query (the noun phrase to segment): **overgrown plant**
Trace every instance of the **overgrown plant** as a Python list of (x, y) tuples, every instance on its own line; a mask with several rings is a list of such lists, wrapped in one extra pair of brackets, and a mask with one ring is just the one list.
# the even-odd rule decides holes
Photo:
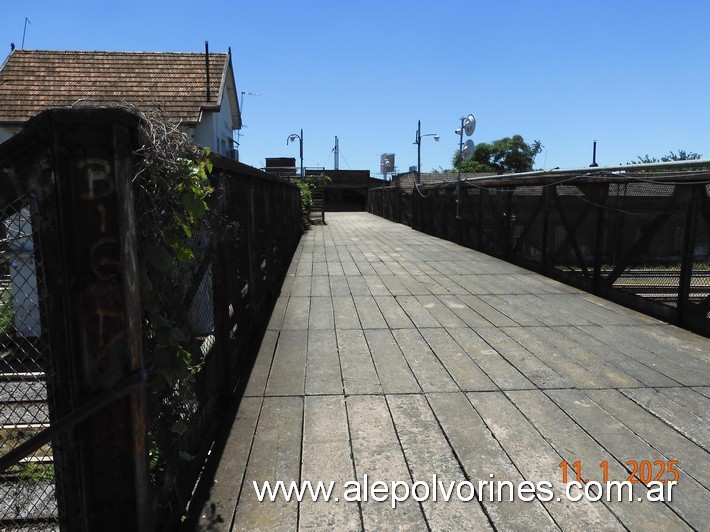
[(301, 218), (304, 230), (310, 226), (310, 213), (313, 202), (313, 197), (312, 193), (313, 189), (323, 186), (331, 181), (331, 178), (324, 173), (316, 175), (307, 175), (303, 177), (299, 176), (291, 179), (299, 188), (301, 201)]
[(172, 386), (175, 381), (199, 370), (201, 361), (195, 360), (185, 346), (189, 339), (189, 328), (185, 298), (187, 288), (183, 281), (193, 269), (196, 256), (204, 245), (197, 233), (208, 225), (208, 200), (214, 190), (209, 178), (212, 168), (208, 148), (199, 147), (193, 143), (179, 125), (159, 116), (143, 115), (140, 131), (142, 147), (138, 150), (140, 168), (135, 179), (137, 222), (140, 252), (141, 295), (147, 348), (154, 375), (165, 382), (157, 383)]
[(212, 170), (209, 150), (195, 145), (179, 125), (160, 116), (141, 113), (140, 148), (137, 152), (139, 168), (134, 183), (139, 251), (139, 263), (145, 358), (150, 370), (148, 404), (150, 420), (149, 433), (149, 453), (151, 472), (156, 482), (160, 476), (164, 489), (171, 489), (176, 464), (190, 456), (185, 451), (183, 438), (197, 409), (198, 399), (195, 376), (201, 370), (203, 363), (201, 351), (195, 348), (188, 313), (191, 280), (195, 278), (201, 263), (208, 255), (215, 227), (222, 227), (217, 210), (208, 208), (215, 191), (209, 177)]
[(53, 464), (49, 464), (30, 462), (24, 462), (19, 465), (19, 470), (18, 475), (23, 482), (33, 486), (41, 483), (47, 483), (54, 482), (55, 478), (55, 472)]
[(0, 286), (0, 336), (11, 330), (12, 321), (14, 316), (11, 290), (9, 286), (4, 287)]

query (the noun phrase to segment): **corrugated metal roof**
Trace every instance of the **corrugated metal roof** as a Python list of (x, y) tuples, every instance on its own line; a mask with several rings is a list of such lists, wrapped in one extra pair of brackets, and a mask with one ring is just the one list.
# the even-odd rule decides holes
[(160, 109), (171, 118), (189, 123), (197, 123), (202, 109), (218, 107), (229, 62), (229, 55), (225, 53), (209, 53), (210, 84), (208, 100), (205, 53), (102, 52), (15, 50), (10, 54), (0, 72), (0, 122), (21, 123), (45, 109), (78, 106), (110, 106), (128, 104), (145, 110)]

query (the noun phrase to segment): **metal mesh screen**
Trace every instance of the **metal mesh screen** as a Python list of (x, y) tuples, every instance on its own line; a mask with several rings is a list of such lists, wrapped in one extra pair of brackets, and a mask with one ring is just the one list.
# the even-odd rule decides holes
[[(533, 184), (522, 178), (504, 183), (463, 183), (458, 208), (456, 203), (457, 191), (454, 182), (426, 188), (423, 195), (412, 194), (413, 211), (412, 228), (453, 241), (543, 272), (661, 318), (701, 331), (710, 330), (710, 228), (710, 188), (704, 175), (684, 176), (643, 174), (639, 176), (603, 176), (599, 180), (572, 175), (556, 180), (549, 179)], [(369, 200), (370, 212), (393, 219), (378, 206), (383, 205), (382, 190), (370, 190)]]
[[(693, 266), (693, 271), (690, 284), (689, 296), (690, 302), (697, 303), (707, 302), (710, 297), (710, 207), (705, 209), (701, 207), (696, 228), (694, 245)], [(710, 205), (710, 185), (706, 185), (701, 205)], [(705, 317), (710, 319), (710, 308), (708, 308)]]
[[(49, 356), (48, 333), (42, 323), (44, 284), (38, 243), (32, 225), (33, 203), (30, 198), (24, 196), (0, 211), (0, 455), (6, 454), (49, 425), (49, 418), (46, 376), (49, 370)], [(0, 530), (58, 530), (56, 491), (52, 448), (49, 443), (0, 474)]]

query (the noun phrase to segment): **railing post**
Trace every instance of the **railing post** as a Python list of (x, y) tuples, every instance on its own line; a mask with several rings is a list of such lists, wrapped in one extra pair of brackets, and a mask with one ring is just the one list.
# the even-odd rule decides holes
[[(63, 350), (52, 348), (59, 380), (72, 386), (58, 398), (57, 410), (64, 416), (98, 395), (111, 390), (130, 375), (143, 369), (141, 318), (132, 187), (136, 118), (124, 112), (59, 112), (53, 115), (54, 160), (64, 277), (60, 291), (49, 296), (63, 299), (65, 344)], [(147, 462), (145, 388), (142, 384), (138, 390), (122, 397), (89, 418), (59, 440), (54, 452), (65, 456), (59, 460), (61, 482), (72, 489), (64, 491), (63, 519), (71, 530), (152, 530), (152, 515)], [(60, 466), (73, 463), (71, 469)]]
[(592, 285), (593, 293), (598, 294), (602, 284), (601, 267), (602, 269), (602, 256), (604, 252), (603, 247), (605, 223), (608, 197), (610, 184), (600, 184), (598, 185), (590, 185), (589, 189), (583, 190), (583, 194), (587, 190), (595, 190), (591, 187), (604, 187), (601, 191), (598, 202), (595, 236), (595, 243), (594, 264)]
[(544, 187), (542, 192), (543, 196), (542, 200), (543, 202), (543, 225), (541, 263), (542, 271), (546, 274), (548, 273), (549, 263), (549, 251), (548, 247), (549, 229), (550, 201), (550, 197), (552, 193), (552, 187)]
[(678, 316), (678, 324), (682, 326), (690, 326), (690, 291), (692, 278), (698, 213), (698, 203), (705, 191), (705, 184), (685, 186), (685, 191), (688, 195), (684, 233), (678, 296), (677, 304)]

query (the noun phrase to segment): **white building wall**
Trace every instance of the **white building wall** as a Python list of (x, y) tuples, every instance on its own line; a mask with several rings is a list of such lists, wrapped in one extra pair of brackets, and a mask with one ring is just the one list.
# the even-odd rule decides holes
[(194, 141), (198, 144), (209, 148), (214, 152), (229, 157), (233, 157), (233, 134), (231, 124), (232, 122), (230, 105), (227, 98), (223, 98), (221, 105), (220, 110), (215, 112), (204, 111), (202, 115), (202, 120), (194, 127)]

